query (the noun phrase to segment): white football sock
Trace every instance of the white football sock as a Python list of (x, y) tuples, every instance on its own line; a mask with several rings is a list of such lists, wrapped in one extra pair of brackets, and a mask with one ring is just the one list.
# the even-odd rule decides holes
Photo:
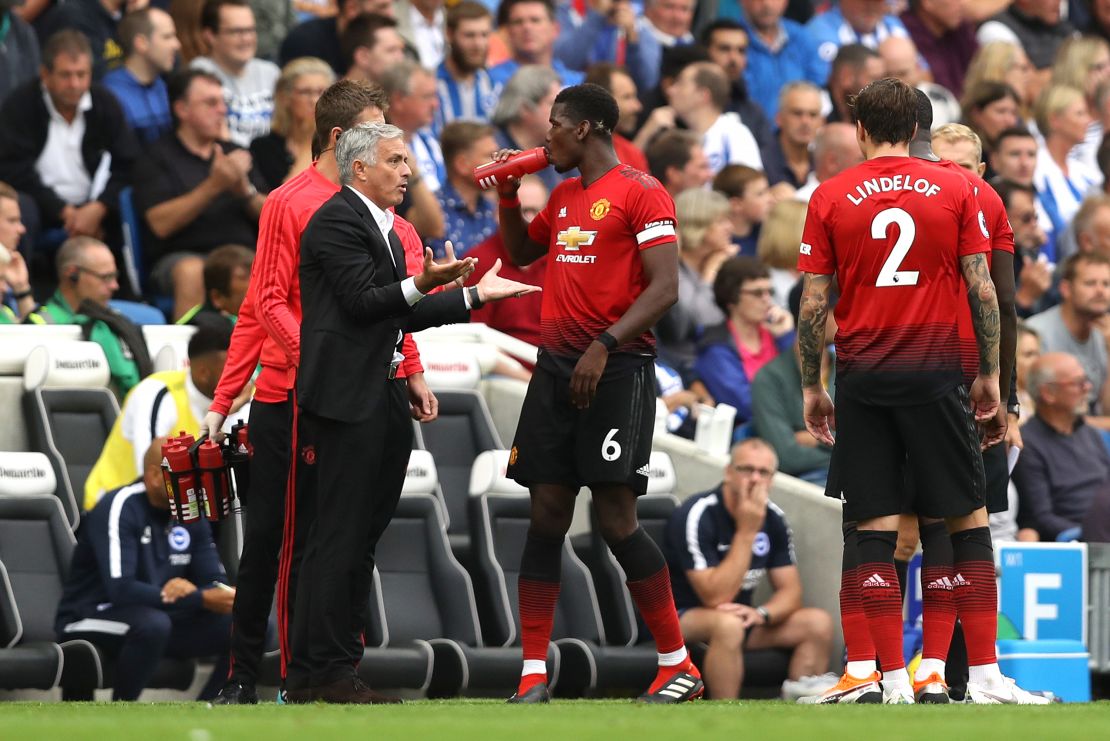
[(531, 674), (546, 674), (546, 662), (539, 660), (523, 660), (522, 677)]
[(908, 687), (911, 685), (909, 675), (905, 667), (897, 669), (883, 672), (882, 681), (885, 686), (891, 686)]
[(685, 662), (688, 656), (686, 647), (682, 646), (680, 649), (666, 653), (657, 653), (659, 666), (676, 666)]
[(915, 681), (925, 681), (931, 674), (935, 673), (943, 678), (945, 675), (946, 662), (944, 660), (932, 658), (933, 659), (922, 659), (915, 673), (914, 677)]
[(997, 663), (991, 663), (982, 665), (969, 667), (969, 681), (980, 685), (995, 686), (1002, 684), (1004, 680)]
[(850, 676), (856, 679), (866, 679), (871, 677), (877, 670), (877, 668), (875, 660), (866, 660), (864, 661), (848, 661), (846, 667), (846, 673)]

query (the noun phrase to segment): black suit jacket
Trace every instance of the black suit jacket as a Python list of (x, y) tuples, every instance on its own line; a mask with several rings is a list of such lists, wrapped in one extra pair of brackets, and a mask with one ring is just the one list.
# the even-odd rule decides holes
[(455, 290), (429, 295), (410, 307), (403, 295), (400, 281), (407, 277), (403, 248), (393, 233), (387, 246), (367, 206), (345, 186), (316, 211), (302, 235), (300, 273), (302, 303), (301, 354), (297, 385), (298, 404), (317, 416), (347, 422), (368, 420), (386, 384), (388, 371), (397, 342), (397, 331), (410, 332), (444, 324), (467, 322), (470, 317), (461, 291)]

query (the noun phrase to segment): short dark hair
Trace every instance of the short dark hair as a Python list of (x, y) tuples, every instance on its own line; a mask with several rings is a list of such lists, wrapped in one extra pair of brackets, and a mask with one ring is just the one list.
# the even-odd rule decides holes
[(216, 248), (209, 253), (204, 262), (203, 273), (203, 279), (206, 297), (212, 290), (225, 297), (230, 294), (232, 279), (236, 268), (245, 268), (249, 272), (255, 256), (254, 251), (242, 245), (234, 244), (228, 244)]
[(729, 18), (719, 18), (708, 25), (702, 32), (699, 39), (701, 45), (707, 48), (711, 45), (713, 34), (719, 31), (741, 31), (748, 35), (747, 29), (740, 23), (736, 20)]
[(1081, 264), (1086, 263), (1090, 264), (1110, 266), (1110, 258), (1099, 252), (1077, 252), (1070, 255), (1065, 259), (1063, 269), (1062, 280), (1071, 282), (1075, 280)]
[(440, 135), (440, 145), (444, 162), (449, 169), (453, 159), (467, 150), (480, 139), (494, 134), (494, 129), (490, 125), (474, 121), (458, 120), (447, 124)]
[(687, 66), (694, 63), (711, 61), (707, 51), (703, 46), (693, 44), (679, 45), (663, 48), (660, 66), (660, 79), (674, 78)]
[(858, 68), (862, 68), (869, 59), (881, 57), (876, 50), (862, 44), (855, 43), (843, 46), (839, 49), (832, 63), (830, 76), (836, 74), (841, 68), (846, 66)]
[(719, 109), (723, 111), (728, 107), (730, 96), (730, 85), (726, 74), (717, 64), (710, 62), (698, 62), (691, 65), (694, 70), (694, 83), (698, 87), (709, 91), (712, 102)]
[(918, 129), (918, 138), (927, 135), (932, 129), (934, 118), (934, 113), (932, 103), (927, 93), (914, 87), (914, 91), (916, 98), (916, 122)]
[(620, 114), (618, 106), (612, 94), (601, 86), (589, 82), (562, 89), (557, 95), (553, 105), (563, 105), (563, 112), (575, 124), (588, 120), (591, 124), (591, 132), (610, 138), (615, 130)]
[(914, 137), (917, 119), (917, 96), (913, 88), (894, 78), (885, 78), (869, 84), (850, 100), (850, 105), (855, 116), (873, 141), (894, 144), (907, 143)]
[(508, 24), (511, 11), (515, 6), (523, 4), (540, 4), (544, 5), (548, 15), (553, 22), (556, 18), (556, 12), (553, 0), (502, 0), (497, 9), (497, 26), (502, 27)]
[(150, 37), (153, 32), (154, 28), (151, 16), (158, 9), (150, 6), (127, 13), (121, 20), (117, 29), (117, 37), (124, 57), (130, 56), (134, 51), (134, 42), (137, 36)]
[(187, 348), (187, 354), (191, 361), (209, 354), (228, 351), (232, 333), (232, 325), (227, 321), (225, 326), (214, 323), (204, 323), (200, 325), (189, 341)]
[(201, 28), (216, 33), (220, 30), (219, 26), (220, 20), (220, 12), (223, 7), (245, 7), (250, 8), (249, 0), (205, 0), (200, 16), (200, 22)]
[(455, 31), (461, 22), (468, 20), (473, 20), (492, 17), (490, 10), (483, 4), (474, 0), (462, 0), (447, 10), (445, 21), (446, 30)]
[(731, 164), (724, 167), (714, 178), (712, 182), (712, 188), (730, 198), (743, 198), (748, 185), (761, 179), (767, 180), (766, 172), (746, 166), (737, 164)]
[(691, 153), (694, 146), (700, 143), (698, 136), (689, 130), (673, 129), (663, 132), (652, 139), (647, 146), (645, 153), (650, 173), (666, 185), (666, 171), (672, 167), (680, 170), (686, 167), (692, 157)]
[(174, 110), (174, 104), (186, 98), (194, 81), (198, 79), (204, 79), (222, 87), (222, 81), (212, 73), (203, 70), (192, 68), (186, 68), (172, 72), (167, 81), (167, 94), (173, 124), (175, 131), (180, 123)]
[(770, 274), (769, 268), (755, 258), (746, 256), (735, 256), (724, 262), (718, 272), (713, 284), (713, 290), (715, 303), (727, 317), (732, 306), (738, 302), (739, 293), (744, 283), (754, 280), (769, 278)]
[(589, 66), (586, 73), (585, 82), (597, 85), (612, 93), (612, 79), (614, 74), (621, 74), (632, 77), (625, 67), (609, 62), (598, 62)]
[(996, 149), (1005, 139), (1012, 138), (1018, 138), (1035, 139), (1034, 135), (1024, 126), (1014, 126), (1004, 130), (997, 136), (995, 144)]
[(1018, 183), (1000, 176), (992, 179), (989, 184), (996, 191), (1008, 211), (1013, 195), (1019, 192), (1025, 193), (1035, 200), (1036, 192), (1032, 185)]
[(345, 67), (349, 69), (353, 64), (356, 50), (361, 47), (372, 49), (377, 42), (376, 35), (379, 30), (397, 27), (397, 21), (392, 18), (375, 13), (363, 13), (354, 18), (346, 27), (339, 39), (340, 53)]
[(980, 110), (1000, 100), (1009, 98), (1020, 106), (1022, 105), (1021, 97), (1010, 85), (1004, 82), (995, 80), (982, 80), (964, 92), (961, 104), (965, 118), (972, 110)]
[(381, 86), (360, 81), (348, 80), (340, 80), (327, 88), (317, 102), (315, 109), (315, 133), (313, 141), (313, 157), (317, 156), (326, 148), (331, 129), (338, 128), (345, 131), (355, 125), (361, 112), (367, 108), (376, 107), (384, 113), (388, 112), (389, 100)]
[(92, 52), (90, 43), (87, 37), (79, 31), (72, 29), (64, 29), (53, 34), (48, 38), (42, 52), (42, 63), (47, 71), (53, 71), (54, 65), (58, 57), (62, 55), (74, 57), (87, 56), (92, 60)]

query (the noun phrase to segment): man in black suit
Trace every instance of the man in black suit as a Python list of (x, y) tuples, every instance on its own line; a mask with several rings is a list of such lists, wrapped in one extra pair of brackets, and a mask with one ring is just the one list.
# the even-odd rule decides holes
[(402, 201), (410, 171), (401, 129), (386, 124), (368, 123), (347, 130), (337, 143), (336, 154), (342, 188), (316, 212), (302, 235), (300, 273), (302, 293), (301, 362), (296, 386), (300, 411), (298, 466), (316, 492), (316, 511), (303, 558), (292, 633), (292, 655), (286, 685), (289, 702), (371, 703), (388, 701), (361, 683), (355, 670), (363, 651), (355, 605), (367, 603), (375, 544), (393, 515), (403, 482), (412, 440), (409, 394), (404, 380), (395, 379), (402, 333), (469, 320), (469, 310), (489, 301), (531, 293), (540, 289), (498, 277), (499, 260), (475, 287), (426, 295), (434, 289), (466, 277), (474, 268), (475, 258), (455, 259), (449, 242), (446, 262), (436, 264), (427, 249), (422, 273), (408, 277), (401, 242), (392, 230), (393, 214), (388, 210)]

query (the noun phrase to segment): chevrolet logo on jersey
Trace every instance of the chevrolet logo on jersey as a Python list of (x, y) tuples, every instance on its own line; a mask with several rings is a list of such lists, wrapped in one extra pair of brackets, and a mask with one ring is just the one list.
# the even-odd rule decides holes
[(579, 253), (581, 246), (589, 246), (593, 244), (598, 232), (594, 231), (582, 230), (577, 226), (572, 226), (558, 233), (556, 244), (564, 248), (564, 252), (556, 255), (555, 261), (565, 263), (592, 264), (596, 263), (597, 255), (572, 254)]
[(583, 231), (577, 226), (572, 226), (558, 233), (556, 245), (563, 247), (567, 251), (579, 251), (581, 245), (589, 246), (592, 245), (598, 233), (597, 231)]

